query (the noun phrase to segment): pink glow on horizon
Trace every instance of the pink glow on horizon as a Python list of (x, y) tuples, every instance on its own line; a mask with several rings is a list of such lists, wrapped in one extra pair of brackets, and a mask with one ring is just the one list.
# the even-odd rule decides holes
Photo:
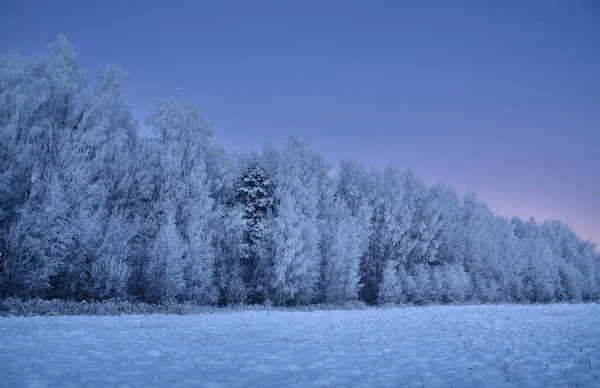
[(546, 220), (557, 219), (562, 221), (571, 226), (574, 232), (579, 235), (582, 239), (591, 241), (596, 244), (597, 251), (600, 238), (600, 232), (594, 224), (594, 215), (589, 212), (589, 209), (580, 209), (573, 203), (570, 204), (557, 198), (551, 199), (545, 198), (536, 201), (530, 197), (516, 194), (507, 190), (503, 193), (487, 192), (483, 192), (479, 193), (481, 199), (485, 201), (493, 212), (508, 217), (516, 216), (526, 220), (533, 216), (539, 222)]

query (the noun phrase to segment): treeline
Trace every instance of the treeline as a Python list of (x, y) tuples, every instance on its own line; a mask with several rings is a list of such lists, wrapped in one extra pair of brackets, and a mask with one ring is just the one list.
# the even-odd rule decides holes
[(124, 74), (113, 67), (103, 69), (94, 88), (87, 87), (74, 50), (62, 36), (44, 54), (31, 59), (14, 54), (0, 58), (0, 298), (14, 297), (98, 301), (117, 299), (155, 304), (182, 302), (201, 305), (272, 303), (277, 305), (338, 304), (358, 299), (367, 303), (540, 302), (595, 299), (600, 296), (600, 258), (591, 242), (585, 242), (560, 220), (540, 223), (496, 216), (472, 193), (462, 197), (443, 183), (427, 187), (411, 169), (368, 170), (356, 161), (342, 161), (334, 177), (324, 159), (296, 138), (290, 138), (282, 151), (266, 145), (260, 154), (236, 155), (228, 153), (212, 140), (212, 128), (195, 108), (178, 101), (160, 101), (146, 122), (154, 137), (137, 137), (138, 126), (123, 98)]

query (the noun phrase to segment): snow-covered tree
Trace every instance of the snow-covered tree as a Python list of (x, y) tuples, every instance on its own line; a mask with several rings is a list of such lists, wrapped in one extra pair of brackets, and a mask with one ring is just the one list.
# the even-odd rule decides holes
[[(212, 226), (214, 219), (214, 202), (210, 195), (210, 190), (206, 170), (206, 154), (210, 146), (211, 126), (204, 121), (199, 110), (182, 102), (168, 101), (158, 101), (155, 112), (147, 119), (147, 124), (158, 138), (160, 153), (156, 156), (160, 158), (158, 174), (154, 177), (157, 191), (155, 210), (162, 215), (172, 213), (174, 229), (157, 235), (152, 246), (163, 240), (166, 235), (179, 238), (184, 246), (184, 261), (173, 261), (181, 266), (185, 286), (182, 290), (182, 298), (202, 304), (214, 301), (217, 296), (213, 281), (214, 269), (213, 235)], [(162, 225), (165, 221), (159, 217), (154, 220)]]
[(278, 202), (277, 214), (272, 224), (272, 229), (274, 245), (273, 268), (271, 285), (275, 293), (273, 297), (275, 302), (283, 304), (292, 303), (298, 303), (305, 304), (311, 302), (315, 296), (319, 270), (319, 243), (318, 222), (319, 182), (326, 173), (325, 168), (317, 170), (320, 165), (319, 157), (307, 149), (306, 145), (296, 138), (291, 138), (286, 144), (281, 164), (278, 172), (275, 191)]
[(422, 183), (409, 168), (403, 174), (391, 166), (386, 168), (380, 181), (374, 208), (371, 239), (369, 251), (363, 262), (363, 281), (365, 285), (362, 291), (366, 301), (373, 303), (377, 301), (383, 277), (383, 271), (386, 267), (388, 261), (392, 261), (397, 269), (408, 264), (410, 255), (417, 245), (417, 241), (414, 237), (416, 211), (423, 194), (424, 187)]
[(382, 304), (389, 304), (387, 303), (398, 304), (406, 302), (407, 290), (408, 290), (414, 287), (414, 282), (408, 275), (404, 267), (405, 266), (399, 266), (395, 261), (388, 261), (385, 265), (382, 276), (382, 286), (379, 292), (378, 298), (378, 302)]
[(219, 212), (218, 217), (216, 217), (214, 226), (215, 232), (214, 244), (215, 260), (215, 280), (218, 293), (218, 302), (222, 305), (238, 305), (247, 302), (247, 291), (243, 276), (244, 276), (243, 254), (245, 246), (244, 241), (245, 225), (242, 210), (236, 206), (231, 207), (222, 207)]
[[(61, 36), (48, 46), (49, 52), (31, 59), (24, 58), (16, 52), (9, 56), (0, 58), (0, 230), (2, 234), (15, 236), (15, 232), (8, 230), (12, 227), (25, 227), (17, 221), (20, 208), (28, 204), (29, 209), (37, 207), (44, 199), (54, 172), (58, 153), (64, 140), (72, 129), (79, 109), (79, 104), (85, 83), (74, 50), (65, 37)], [(6, 246), (0, 245), (0, 250), (5, 258), (8, 254)]]
[(557, 220), (543, 222), (541, 226), (542, 233), (549, 243), (553, 255), (557, 261), (561, 282), (561, 287), (562, 295), (558, 294), (559, 298), (571, 300), (590, 299), (598, 296), (598, 280), (596, 276), (595, 268), (598, 264), (594, 259), (594, 245), (588, 242), (584, 242), (581, 238), (576, 235), (569, 226)]
[(177, 229), (175, 223), (175, 216), (173, 211), (169, 211), (165, 216), (165, 220), (154, 241), (149, 254), (146, 278), (148, 283), (147, 286), (147, 299), (151, 302), (160, 302), (173, 300), (176, 298), (181, 298), (185, 289), (184, 274), (184, 270), (186, 251), (186, 246)]
[(515, 225), (515, 232), (519, 240), (519, 249), (520, 259), (524, 262), (526, 267), (523, 274), (524, 292), (524, 299), (533, 302), (549, 302), (555, 300), (557, 296), (561, 294), (560, 285), (560, 279), (556, 257), (554, 256), (550, 245), (548, 239), (543, 236), (541, 229), (532, 217), (526, 222), (519, 220), (512, 220)]
[(260, 160), (255, 158), (250, 164), (244, 173), (237, 181), (235, 201), (241, 208), (243, 213), (242, 217), (245, 225), (244, 232), (244, 248), (242, 252), (243, 279), (250, 303), (260, 302), (266, 296), (260, 291), (263, 285), (259, 277), (259, 266), (265, 266), (266, 258), (260, 257), (261, 245), (266, 241), (265, 236), (268, 231), (267, 227), (269, 220), (273, 215), (275, 203), (273, 182), (266, 172)]
[(69, 220), (71, 213), (64, 189), (57, 177), (51, 177), (47, 191), (39, 203), (29, 202), (20, 210), (20, 217), (13, 221), (5, 238), (5, 246), (1, 257), (0, 286), (2, 296), (46, 296), (51, 284), (51, 279), (56, 275), (67, 259), (73, 248), (73, 236), (75, 232)]
[(324, 202), (323, 210), (321, 214), (322, 222), (321, 240), (322, 262), (321, 290), (323, 300), (327, 303), (340, 303), (358, 298), (360, 276), (359, 272), (360, 260), (366, 248), (368, 240), (367, 230), (361, 220), (361, 215), (353, 215), (343, 199), (330, 194)]
[(411, 262), (416, 264), (421, 263), (426, 263), (432, 265), (437, 265), (445, 262), (449, 259), (445, 253), (448, 243), (448, 233), (456, 222), (459, 205), (459, 199), (455, 192), (439, 182), (425, 190), (421, 190), (422, 197), (414, 216), (413, 237), (416, 239), (417, 243), (410, 257)]

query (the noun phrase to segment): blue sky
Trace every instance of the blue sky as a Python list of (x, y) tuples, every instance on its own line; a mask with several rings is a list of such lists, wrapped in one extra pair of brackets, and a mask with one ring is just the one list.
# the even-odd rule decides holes
[(179, 98), (200, 104), (207, 119), (215, 123), (215, 137), (228, 151), (258, 149), (268, 141), (281, 145), (289, 135), (298, 135), (333, 163), (342, 158), (354, 158), (379, 168), (391, 163), (401, 168), (410, 165), (429, 183), (441, 180), (461, 191), (474, 190), (498, 213), (509, 216), (564, 219), (584, 238), (600, 242), (600, 7), (598, 1), (323, 1), (24, 1), (4, 0), (0, 14), (0, 50), (3, 54), (14, 48), (27, 55), (42, 51), (61, 32), (75, 45), (82, 65), (91, 79), (102, 64), (114, 63), (129, 72), (125, 96), (139, 119), (151, 111), (156, 97)]

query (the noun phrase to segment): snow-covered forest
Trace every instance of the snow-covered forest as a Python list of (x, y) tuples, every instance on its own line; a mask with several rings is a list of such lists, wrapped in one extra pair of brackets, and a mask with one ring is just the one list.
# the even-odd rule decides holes
[(354, 160), (343, 160), (334, 174), (323, 158), (297, 138), (290, 138), (281, 150), (267, 144), (260, 153), (232, 154), (220, 147), (212, 138), (213, 129), (197, 108), (180, 101), (157, 101), (155, 110), (145, 121), (153, 137), (138, 137), (138, 125), (123, 98), (125, 74), (111, 65), (102, 70), (94, 87), (87, 87), (73, 47), (61, 36), (42, 54), (30, 59), (15, 53), (0, 58), (0, 298), (10, 297), (99, 301), (117, 299), (150, 303), (183, 302), (220, 305), (265, 303), (274, 305), (339, 304), (359, 300), (367, 303), (536, 302), (597, 299), (600, 295), (600, 257), (593, 244), (580, 238), (563, 222), (510, 219), (494, 214), (473, 192), (461, 196), (445, 184), (426, 185), (413, 170), (388, 167), (382, 171), (367, 168)]

